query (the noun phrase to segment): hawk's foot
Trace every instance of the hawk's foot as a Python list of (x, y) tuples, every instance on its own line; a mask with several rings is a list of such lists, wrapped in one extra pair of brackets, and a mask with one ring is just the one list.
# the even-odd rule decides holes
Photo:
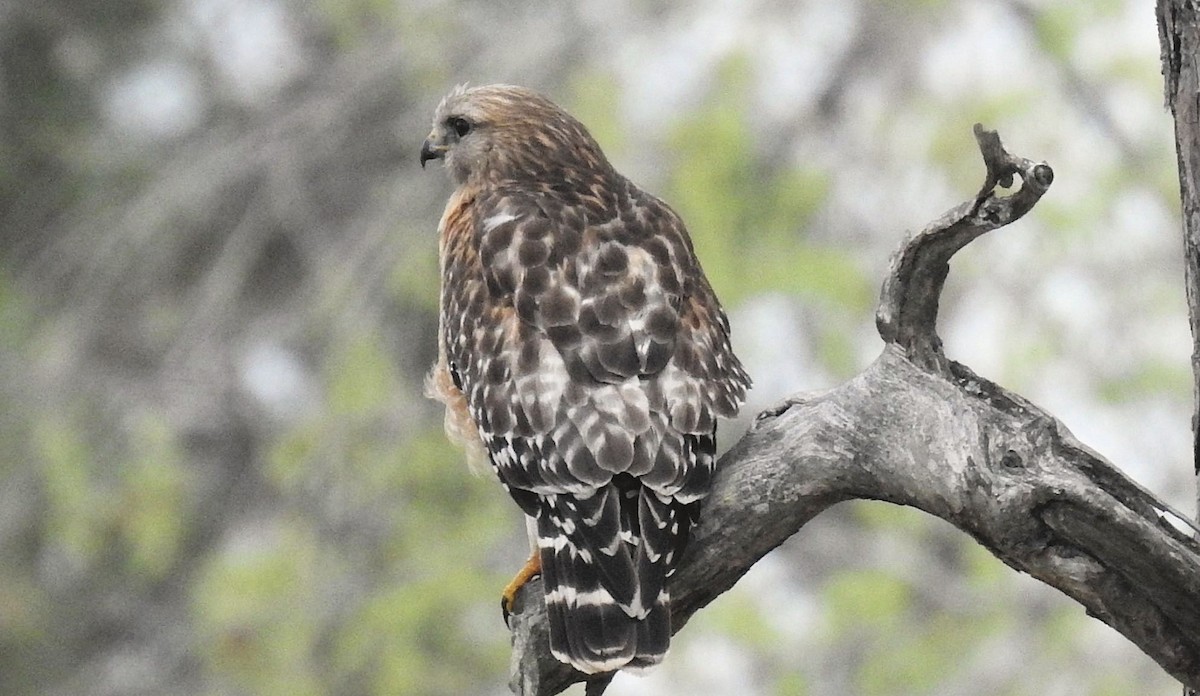
[(534, 550), (524, 565), (502, 591), (501, 606), (504, 622), (508, 625), (517, 593), (524, 585), (541, 572), (540, 555), (538, 551)]

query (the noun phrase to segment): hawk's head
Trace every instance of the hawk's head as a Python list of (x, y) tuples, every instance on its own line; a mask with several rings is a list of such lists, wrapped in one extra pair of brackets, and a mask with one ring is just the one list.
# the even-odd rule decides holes
[(461, 85), (445, 96), (435, 111), (432, 130), (422, 147), (420, 156), (422, 167), (429, 159), (443, 159), (454, 181), (461, 185), (472, 179), (492, 179), (531, 178), (540, 180), (550, 177), (561, 177), (573, 170), (606, 170), (609, 166), (599, 147), (583, 125), (545, 97), (529, 89), (510, 85), (492, 85), (473, 87)]

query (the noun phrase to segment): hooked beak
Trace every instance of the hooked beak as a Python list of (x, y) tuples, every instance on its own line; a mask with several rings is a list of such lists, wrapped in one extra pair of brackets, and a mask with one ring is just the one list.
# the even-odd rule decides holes
[(437, 142), (433, 133), (423, 142), (420, 153), (420, 159), (421, 167), (424, 168), (426, 162), (432, 159), (439, 159), (443, 158), (447, 147)]

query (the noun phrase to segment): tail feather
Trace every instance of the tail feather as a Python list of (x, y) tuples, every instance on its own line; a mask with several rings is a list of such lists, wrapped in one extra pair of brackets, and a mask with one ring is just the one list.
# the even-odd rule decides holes
[(642, 595), (647, 598), (647, 605), (651, 598), (657, 598), (663, 589), (668, 571), (673, 567), (676, 540), (681, 531), (677, 506), (669, 499), (660, 499), (651, 489), (642, 488), (636, 502), (638, 531), (640, 542), (637, 551), (638, 576)]
[(550, 648), (555, 657), (586, 673), (599, 673), (618, 669), (635, 657), (637, 644), (637, 624), (614, 599), (612, 595), (600, 582), (600, 576), (593, 564), (587, 561), (568, 535), (563, 534), (561, 526), (545, 509), (539, 517), (538, 530), (547, 613), (550, 623)]
[(674, 566), (691, 521), (691, 506), (658, 495), (630, 479), (614, 482), (583, 498), (568, 495), (544, 496), (537, 518), (537, 530), (550, 631), (550, 648), (555, 657), (586, 673), (601, 673), (623, 668), (645, 669), (661, 662), (670, 643), (671, 621), (666, 579)]
[(626, 665), (626, 669), (639, 670), (647, 669), (660, 663), (669, 647), (671, 635), (671, 623), (669, 593), (664, 589), (657, 597), (645, 619), (638, 622), (637, 655)]
[(577, 651), (569, 645), (569, 635), (566, 631), (566, 603), (561, 596), (561, 589), (568, 584), (560, 571), (560, 566), (553, 543), (555, 538), (553, 530), (545, 529), (548, 523), (544, 522), (545, 512), (539, 511), (537, 519), (537, 531), (541, 573), (545, 595), (545, 603), (550, 630), (550, 645), (552, 653), (561, 661), (568, 661), (565, 657)]
[(627, 610), (638, 603), (638, 575), (628, 545), (622, 542), (622, 521), (620, 493), (612, 485), (602, 487), (589, 497), (558, 496), (555, 503), (563, 530), (579, 552), (584, 564), (600, 575), (599, 584), (610, 593), (615, 601)]

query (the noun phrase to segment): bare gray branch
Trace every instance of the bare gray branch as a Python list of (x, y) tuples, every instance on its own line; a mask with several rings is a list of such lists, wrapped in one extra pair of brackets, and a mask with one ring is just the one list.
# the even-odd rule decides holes
[[(988, 176), (979, 196), (956, 207), (905, 242), (893, 259), (882, 293), (876, 324), (887, 345), (878, 359), (858, 376), (828, 393), (796, 396), (759, 416), (753, 427), (721, 460), (711, 496), (672, 587), (675, 632), (696, 612), (730, 587), (762, 557), (831, 505), (849, 499), (874, 499), (917, 508), (948, 521), (968, 533), (1008, 565), (1061, 590), (1124, 635), (1184, 684), (1200, 685), (1200, 530), (1074, 438), (1052, 415), (945, 357), (936, 330), (938, 302), (952, 255), (981, 234), (1012, 223), (1029, 211), (1049, 186), (1054, 175), (1047, 165), (1007, 154), (995, 133), (975, 128)], [(539, 581), (524, 587), (513, 622), (513, 691), (525, 695), (557, 693), (585, 677), (549, 656)], [(1009, 186), (1017, 175), (1022, 185), (1009, 196), (997, 195), (996, 186)]]

